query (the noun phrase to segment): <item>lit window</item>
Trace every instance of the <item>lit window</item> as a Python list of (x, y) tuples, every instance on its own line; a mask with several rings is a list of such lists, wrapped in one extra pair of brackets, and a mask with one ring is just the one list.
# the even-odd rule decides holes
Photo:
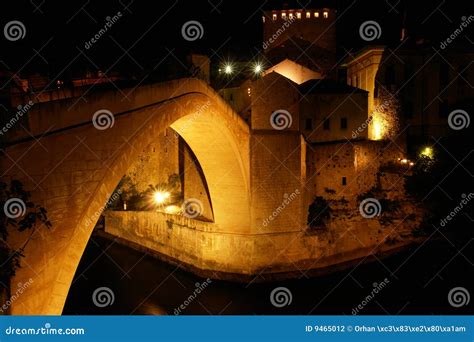
[(262, 16), (262, 20), (264, 24), (265, 22), (265, 16)]
[(311, 18), (311, 12), (306, 12), (306, 18)]
[(293, 19), (293, 13), (289, 13), (289, 18), (290, 20)]
[(314, 16), (315, 18), (319, 18), (319, 12), (314, 12)]
[(297, 19), (301, 19), (302, 15), (301, 17), (301, 12), (297, 12), (296, 15)]
[(284, 19), (286, 19), (287, 15), (286, 17), (286, 12), (282, 12), (281, 14), (281, 18)]
[(323, 16), (324, 18), (328, 18), (328, 13), (326, 10), (324, 13), (323, 11)]
[(272, 20), (275, 21), (277, 20), (277, 14), (273, 14), (272, 16)]

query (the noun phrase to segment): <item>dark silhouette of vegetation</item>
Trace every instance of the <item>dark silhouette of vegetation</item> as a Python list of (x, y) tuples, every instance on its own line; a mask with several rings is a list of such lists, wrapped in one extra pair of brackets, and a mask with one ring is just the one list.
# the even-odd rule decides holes
[[(0, 280), (4, 286), (8, 286), (10, 279), (14, 276), (16, 271), (21, 265), (21, 257), (24, 257), (24, 251), (36, 229), (42, 226), (49, 228), (52, 226), (47, 217), (47, 213), (46, 209), (30, 200), (31, 196), (30, 192), (26, 191), (20, 181), (13, 180), (9, 183), (0, 180), (0, 204), (1, 208), (0, 213)], [(16, 230), (20, 232), (27, 231), (31, 231), (29, 237), (23, 245), (17, 249), (13, 249), (7, 242), (9, 234), (12, 230)]]
[(307, 222), (308, 226), (312, 229), (325, 228), (327, 220), (329, 220), (331, 216), (331, 209), (328, 201), (321, 196), (317, 196), (314, 200), (309, 206)]
[(153, 201), (153, 194), (159, 191), (164, 191), (169, 192), (170, 196), (166, 203), (167, 205), (174, 204), (182, 200), (181, 185), (179, 174), (173, 174), (168, 177), (168, 181), (156, 185), (150, 184), (148, 186), (144, 191), (137, 191), (137, 186), (129, 176), (124, 176), (118, 185), (115, 191), (120, 193), (120, 199), (113, 202), (109, 207), (112, 210), (122, 210), (124, 201), (127, 203), (127, 210), (136, 211), (141, 211), (152, 210), (156, 208), (156, 205)]

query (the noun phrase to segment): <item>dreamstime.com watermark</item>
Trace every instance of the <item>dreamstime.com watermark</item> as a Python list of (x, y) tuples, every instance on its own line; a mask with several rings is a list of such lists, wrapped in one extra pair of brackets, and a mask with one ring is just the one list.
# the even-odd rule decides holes
[(466, 288), (462, 287), (455, 287), (450, 290), (448, 294), (448, 301), (450, 305), (456, 308), (457, 308), (468, 305), (470, 301), (470, 294), (468, 290)]
[(283, 130), (291, 127), (292, 123), (292, 115), (286, 110), (282, 109), (278, 109), (271, 114), (270, 119), (270, 123), (272, 127), (276, 130)]
[(13, 42), (13, 41), (17, 41), (24, 38), (26, 34), (26, 30), (25, 26), (22, 22), (17, 20), (13, 20), (5, 24), (4, 29), (4, 35), (6, 39)]
[(440, 43), (440, 49), (444, 49), (451, 43), (460, 35), (461, 35), (465, 28), (467, 28), (472, 21), (474, 21), (474, 16), (470, 15), (469, 17), (464, 16), (462, 17), (462, 21), (458, 28), (452, 32), (450, 36), (445, 40)]
[(457, 131), (460, 130), (467, 128), (470, 124), (470, 117), (468, 113), (464, 110), (462, 109), (456, 109), (451, 112), (448, 116), (448, 124), (450, 128)]
[(463, 210), (474, 197), (474, 193), (469, 193), (468, 195), (464, 194), (461, 195), (462, 199), (458, 205), (444, 218), (440, 221), (440, 225), (443, 227), (460, 212)]
[(366, 305), (371, 302), (380, 291), (387, 286), (390, 282), (388, 278), (385, 278), (384, 280), (379, 283), (375, 283), (374, 282), (372, 291), (362, 300), (362, 302), (352, 309), (352, 315), (356, 315), (362, 310), (363, 310)]
[(5, 334), (8, 335), (85, 335), (85, 328), (53, 328), (50, 323), (44, 323), (44, 327), (34, 328), (17, 328), (10, 326), (5, 329)]
[(84, 45), (85, 49), (90, 49), (94, 43), (95, 44), (117, 21), (124, 15), (119, 11), (116, 14), (111, 17), (109, 16), (106, 17), (106, 22), (102, 28), (88, 41), (86, 41)]
[(283, 25), (279, 28), (277, 30), (274, 34), (265, 41), (263, 43), (263, 49), (265, 50), (277, 40), (286, 30), (290, 25), (296, 21), (296, 18), (292, 17), (294, 18), (289, 18), (284, 21)]
[(11, 305), (19, 298), (28, 287), (32, 285), (33, 281), (34, 282), (32, 278), (31, 278), (25, 283), (19, 283), (18, 282), (16, 291), (10, 297), (0, 308), (0, 312), (2, 313), (6, 312)]
[(85, 225), (88, 226), (91, 224), (96, 223), (103, 211), (105, 210), (115, 201), (120, 198), (121, 193), (123, 192), (119, 189), (111, 195), (105, 205), (98, 210), (90, 217), (86, 219)]
[(95, 289), (92, 295), (92, 301), (94, 305), (100, 308), (113, 305), (113, 304), (115, 300), (115, 295), (112, 289), (111, 289), (107, 287), (100, 287), (96, 289)]
[(188, 41), (194, 41), (202, 38), (204, 33), (204, 29), (201, 23), (195, 20), (191, 20), (184, 23), (182, 27), (181, 32), (183, 38)]
[(23, 106), (20, 105), (16, 108), (18, 109), (15, 114), (5, 125), (0, 131), (0, 135), (2, 135), (6, 134), (8, 130), (12, 128), (21, 118), (24, 115), (31, 109), (34, 104), (35, 103), (30, 100), (28, 103)]
[(279, 216), (284, 209), (297, 197), (300, 193), (299, 189), (295, 189), (295, 191), (288, 195), (287, 193), (284, 194), (284, 198), (280, 205), (273, 211), (271, 215), (264, 219), (262, 224), (266, 227), (266, 226), (278, 216)]
[(373, 116), (369, 116), (356, 130), (352, 131), (352, 138), (354, 139), (356, 138), (363, 132), (367, 129), (370, 123), (373, 120)]
[(365, 218), (371, 219), (377, 216), (380, 216), (382, 209), (380, 202), (377, 199), (373, 198), (367, 198), (360, 202), (359, 209), (360, 214)]
[(366, 21), (360, 25), (359, 30), (359, 34), (362, 39), (366, 41), (372, 41), (377, 39), (381, 37), (382, 31), (381, 27), (378, 22), (371, 20), (367, 21)]
[(285, 307), (283, 306), (288, 306), (292, 303), (293, 297), (291, 292), (288, 288), (284, 287), (278, 287), (274, 289), (273, 289), (270, 295), (270, 301), (272, 305), (278, 308)]
[(204, 282), (200, 283), (196, 281), (195, 286), (196, 287), (192, 294), (177, 308), (174, 309), (174, 315), (178, 315), (182, 313), (182, 311), (186, 309), (198, 296), (203, 291), (212, 283), (211, 279), (207, 278)]

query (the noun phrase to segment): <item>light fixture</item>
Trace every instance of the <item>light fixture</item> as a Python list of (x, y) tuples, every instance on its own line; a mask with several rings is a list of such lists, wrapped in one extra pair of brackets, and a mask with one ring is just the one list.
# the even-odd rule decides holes
[(259, 63), (258, 63), (254, 65), (254, 73), (258, 75), (259, 74), (263, 71), (263, 68), (261, 64)]
[(421, 151), (420, 155), (428, 158), (432, 159), (434, 155), (434, 152), (432, 147), (427, 146)]
[(159, 191), (155, 191), (153, 195), (153, 199), (156, 204), (162, 204), (170, 197), (170, 193), (169, 192)]
[(177, 214), (181, 211), (181, 207), (177, 206), (178, 205), (169, 205), (165, 207), (165, 213), (170, 214)]
[(232, 66), (230, 64), (226, 64), (224, 67), (224, 73), (229, 75), (232, 74), (233, 70)]

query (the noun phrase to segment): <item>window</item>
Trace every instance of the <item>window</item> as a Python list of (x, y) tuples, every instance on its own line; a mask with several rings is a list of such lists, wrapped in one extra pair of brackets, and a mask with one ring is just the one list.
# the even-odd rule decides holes
[(302, 15), (301, 17), (301, 12), (297, 12), (296, 15), (297, 19), (301, 19)]
[(273, 14), (272, 16), (272, 20), (275, 21), (277, 20), (277, 14)]
[(289, 19), (292, 20), (293, 18), (293, 13), (289, 13)]
[(311, 18), (311, 12), (306, 12), (306, 18), (309, 18), (307, 19)]
[(305, 130), (311, 130), (313, 129), (312, 120), (311, 118), (307, 118), (305, 122)]
[(315, 18), (319, 18), (319, 12), (314, 12), (314, 16)]
[(264, 24), (265, 22), (265, 16), (262, 16), (262, 20)]
[(325, 118), (323, 122), (323, 129), (325, 130), (329, 130), (330, 128), (330, 120), (329, 118)]
[(345, 176), (343, 177), (342, 178), (342, 185), (345, 186), (347, 185), (347, 180)]
[(324, 13), (323, 11), (323, 16), (324, 18), (328, 18), (328, 13), (326, 10)]
[(341, 129), (347, 129), (347, 118), (343, 117), (342, 119), (341, 117), (340, 124)]
[(286, 12), (282, 12), (281, 14), (281, 18), (284, 19), (286, 19), (287, 15), (286, 17)]

